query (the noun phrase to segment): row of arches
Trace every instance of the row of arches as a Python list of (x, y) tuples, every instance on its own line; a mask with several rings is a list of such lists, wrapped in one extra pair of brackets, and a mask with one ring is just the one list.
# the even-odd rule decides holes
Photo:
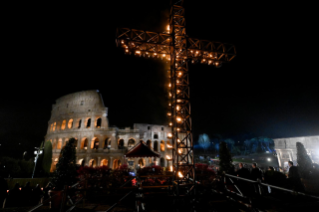
[[(155, 151), (159, 152), (160, 151), (164, 152), (166, 148), (166, 146), (167, 145), (171, 145), (170, 141), (166, 141), (166, 143), (165, 145), (165, 141), (164, 140), (160, 141), (160, 143), (157, 141), (152, 142), (151, 140), (147, 140), (146, 143), (146, 144), (149, 148), (154, 150)], [(129, 149), (133, 147), (136, 143), (134, 138), (133, 140), (132, 138), (128, 140), (128, 144), (127, 145)], [(118, 147), (119, 149), (123, 149), (124, 147), (124, 139), (119, 139), (118, 142)], [(143, 140), (140, 141), (144, 142)]]
[[(77, 144), (76, 146), (83, 150), (92, 149), (103, 149), (110, 148), (111, 146), (111, 138), (107, 138), (101, 143), (99, 139), (96, 137), (93, 138), (90, 143), (87, 137), (85, 137), (81, 139), (80, 144)], [(50, 140), (52, 144), (52, 148), (53, 150), (58, 149), (62, 149), (65, 145), (69, 139), (67, 137), (63, 143), (63, 138), (58, 138), (60, 139), (54, 139), (52, 142), (52, 139)], [(78, 139), (76, 138), (75, 138), (76, 140)], [(78, 140), (77, 143), (79, 142)]]
[[(74, 121), (73, 119), (69, 119), (67, 122), (67, 120), (63, 120), (60, 128), (61, 130), (70, 129), (80, 129), (82, 126), (82, 119), (78, 119)], [(98, 117), (95, 121), (93, 126), (96, 128), (101, 128), (102, 124), (102, 120), (101, 117)], [(84, 121), (84, 127), (88, 129), (92, 127), (91, 120), (93, 119), (89, 118), (86, 118)], [(50, 130), (48, 131), (52, 132), (56, 131), (59, 127), (56, 121), (50, 125)]]
[[(96, 159), (90, 159), (88, 162), (88, 166), (90, 167), (105, 166), (109, 166), (109, 160), (107, 159), (102, 159), (98, 165)], [(137, 163), (136, 165), (134, 160), (130, 161), (128, 161), (129, 165), (134, 168), (135, 168), (137, 164), (139, 167), (143, 167), (146, 166), (146, 162), (145, 158), (140, 158), (136, 161)], [(112, 165), (111, 169), (119, 169), (122, 164), (121, 160), (119, 159), (114, 159)], [(155, 165), (159, 165), (163, 167), (165, 166), (165, 160), (164, 158), (160, 158), (159, 162), (160, 163)], [(86, 163), (85, 159), (81, 158), (78, 162), (79, 165), (84, 166), (86, 165)], [(152, 158), (148, 158), (148, 164), (150, 164), (154, 162)]]

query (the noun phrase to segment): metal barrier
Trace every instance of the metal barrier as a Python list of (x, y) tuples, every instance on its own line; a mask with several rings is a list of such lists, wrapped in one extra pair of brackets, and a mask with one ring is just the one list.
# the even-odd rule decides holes
[[(280, 187), (264, 183), (263, 184), (260, 180), (258, 181), (251, 180), (249, 179), (243, 178), (228, 174), (225, 174), (225, 176), (229, 177), (229, 179), (233, 182), (230, 178), (233, 178), (244, 181), (254, 184), (257, 184), (259, 186), (269, 186), (269, 187), (284, 191), (289, 192), (291, 193), (300, 195), (317, 199), (319, 199), (319, 196), (317, 196), (311, 195), (296, 191)], [(259, 194), (262, 195), (261, 189), (259, 189)], [(224, 184), (226, 180), (226, 177), (224, 177)], [(238, 189), (240, 188), (236, 188), (241, 192), (239, 193), (243, 193)]]

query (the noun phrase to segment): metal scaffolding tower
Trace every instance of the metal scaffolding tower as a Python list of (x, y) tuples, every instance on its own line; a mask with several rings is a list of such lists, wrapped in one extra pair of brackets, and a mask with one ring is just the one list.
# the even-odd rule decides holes
[(188, 66), (189, 62), (193, 63), (200, 63), (219, 67), (224, 63), (228, 62), (234, 59), (236, 52), (234, 45), (217, 42), (195, 39), (187, 36), (186, 31), (184, 0), (172, 0), (171, 3), (169, 23), (165, 32), (161, 33), (125, 28), (117, 28), (116, 41), (118, 46), (123, 48), (125, 53), (151, 58), (158, 58), (170, 61), (170, 70), (169, 79), (170, 77), (169, 92), (170, 100), (169, 104), (170, 108), (168, 115), (171, 120), (169, 124), (172, 128), (172, 132), (169, 136), (172, 140), (172, 146), (168, 146), (172, 149), (172, 158), (167, 157), (166, 160), (172, 160), (173, 168), (174, 191), (176, 196), (180, 196), (180, 187), (184, 187), (188, 188), (184, 190), (188, 195), (194, 192), (195, 180), (195, 168), (193, 146), (192, 125), (191, 112), (189, 74)]

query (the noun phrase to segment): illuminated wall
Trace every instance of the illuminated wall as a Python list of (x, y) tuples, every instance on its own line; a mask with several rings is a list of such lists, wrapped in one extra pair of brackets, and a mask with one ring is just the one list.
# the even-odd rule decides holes
[(275, 144), (275, 149), (277, 153), (278, 162), (280, 167), (285, 168), (288, 166), (288, 161), (290, 160), (294, 162), (294, 165), (297, 165), (297, 155), (296, 142), (302, 142), (305, 147), (308, 153), (313, 161), (319, 163), (319, 136), (308, 136), (306, 137), (299, 137), (285, 138), (281, 138), (273, 139)]

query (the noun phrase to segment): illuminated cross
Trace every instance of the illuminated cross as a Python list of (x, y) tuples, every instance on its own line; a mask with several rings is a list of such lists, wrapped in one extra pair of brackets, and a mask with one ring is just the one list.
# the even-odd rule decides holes
[(188, 63), (200, 63), (219, 67), (224, 63), (231, 61), (236, 56), (236, 51), (233, 45), (216, 42), (201, 40), (188, 37), (186, 33), (185, 18), (184, 0), (171, 0), (170, 17), (166, 32), (160, 33), (146, 31), (126, 28), (117, 28), (116, 42), (118, 46), (123, 48), (125, 53), (151, 58), (158, 58), (170, 61), (170, 73), (169, 71), (170, 84), (168, 85), (170, 89), (169, 93), (170, 99), (169, 105), (172, 110), (167, 114), (172, 118), (169, 124), (172, 128), (172, 133), (168, 135), (172, 140), (172, 158), (174, 170), (174, 180), (176, 184), (187, 183), (194, 186), (195, 180), (195, 174), (192, 131), (191, 110)]

